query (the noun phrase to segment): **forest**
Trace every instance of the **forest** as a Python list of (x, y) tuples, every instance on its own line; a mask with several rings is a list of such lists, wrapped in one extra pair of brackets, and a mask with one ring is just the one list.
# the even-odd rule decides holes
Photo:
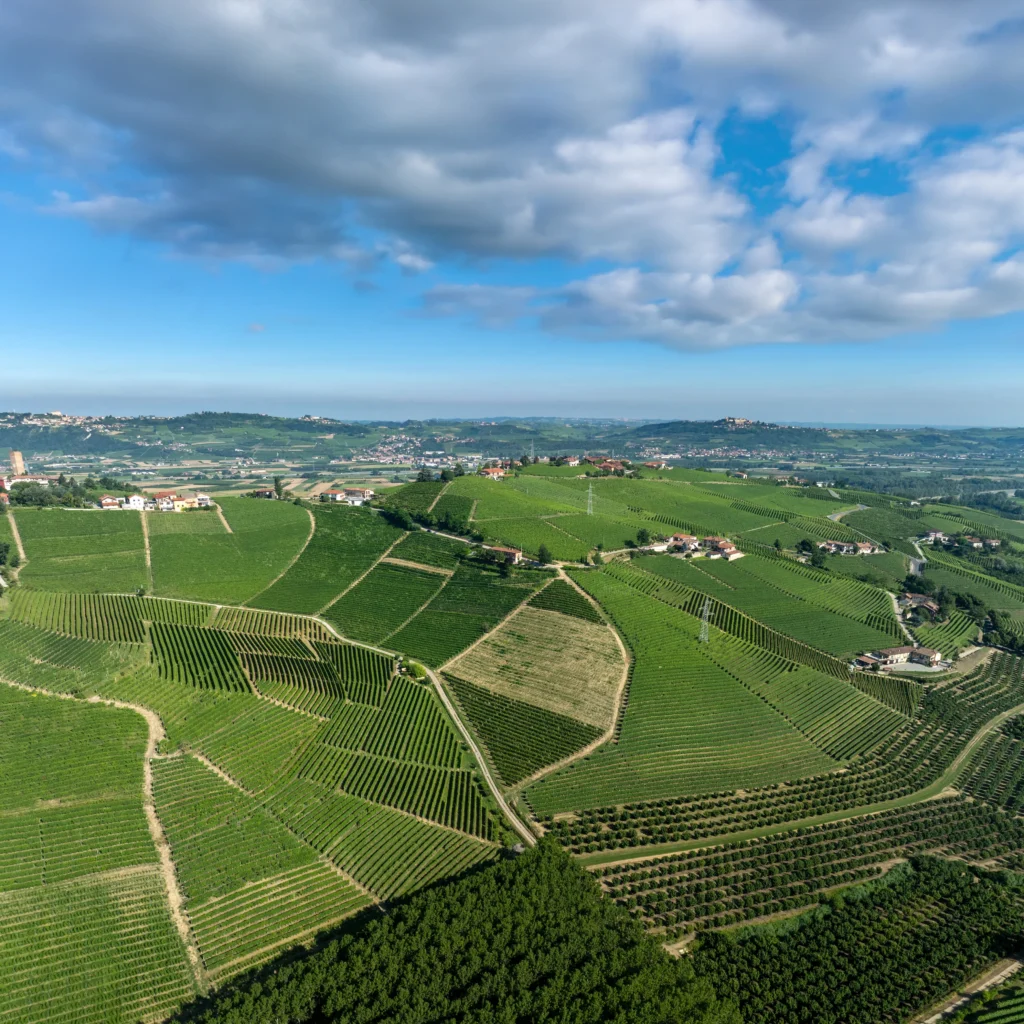
[(385, 908), (367, 912), (352, 931), (324, 943), (295, 961), (274, 963), (230, 983), (211, 997), (188, 1004), (173, 1020), (217, 1024), (298, 1024), (309, 1021), (364, 1022), (475, 1022), (491, 1024), (536, 1021), (582, 1024), (741, 1024), (734, 1004), (717, 999), (710, 981), (696, 977), (689, 961), (672, 959), (625, 911), (600, 897), (597, 883), (552, 841), (542, 841), (536, 848)]

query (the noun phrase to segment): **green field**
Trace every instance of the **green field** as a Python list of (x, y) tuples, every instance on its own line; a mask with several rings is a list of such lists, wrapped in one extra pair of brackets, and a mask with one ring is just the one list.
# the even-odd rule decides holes
[(98, 510), (18, 509), (14, 516), (24, 545), (28, 563), (21, 569), (20, 578), (25, 586), (43, 590), (88, 593), (132, 593), (148, 584), (140, 512), (106, 512)]
[[(305, 542), (310, 526), (306, 510), (289, 502), (269, 501), (238, 497), (218, 499), (232, 532), (155, 532), (150, 539), (154, 593), (159, 596), (234, 604), (243, 603), (267, 586), (288, 564)], [(179, 515), (209, 516), (209, 513), (183, 513)]]
[(195, 990), (184, 947), (172, 923), (142, 805), (142, 758), (146, 744), (146, 723), (135, 712), (61, 700), (0, 686), (0, 757), (6, 779), (0, 797), (0, 989), (4, 1019), (21, 1022), (67, 1021), (126, 1022), (166, 1015)]
[(364, 508), (318, 504), (311, 508), (317, 526), (311, 540), (297, 560), (281, 579), (254, 597), (251, 603), (258, 607), (298, 613), (313, 614), (325, 608), (345, 589), (372, 566), (379, 556), (402, 536), (401, 531), (387, 523), (382, 517)]

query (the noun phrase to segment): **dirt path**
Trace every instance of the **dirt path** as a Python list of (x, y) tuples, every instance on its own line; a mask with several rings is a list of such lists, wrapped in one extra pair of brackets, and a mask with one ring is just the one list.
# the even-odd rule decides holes
[(937, 1024), (971, 1002), (975, 996), (1001, 984), (1024, 967), (1024, 963), (1016, 959), (1005, 959), (999, 961), (966, 985), (946, 998), (941, 1004), (934, 1005), (924, 1012), (912, 1018), (909, 1024)]
[[(509, 795), (515, 798), (528, 786), (549, 774), (587, 756), (603, 744), (612, 740), (621, 715), (624, 711), (623, 699), (633, 661), (628, 650), (612, 623), (604, 622), (615, 639), (623, 659), (623, 671), (615, 693), (611, 723), (603, 734), (593, 741), (562, 760), (542, 768), (517, 784), (509, 790)], [(600, 605), (571, 579), (559, 565), (558, 577), (566, 582), (596, 608), (600, 609)]]
[(24, 567), (28, 564), (28, 559), (22, 541), (14, 513), (9, 508), (7, 515), (10, 523), (12, 535), (20, 558), (20, 564), (18, 569), (14, 573), (15, 577), (19, 574)]
[(214, 503), (217, 510), (217, 514), (227, 533), (229, 534), (234, 533), (228, 521), (224, 515), (222, 507), (218, 504)]
[(527, 825), (523, 823), (506, 801), (491, 773), (487, 763), (468, 729), (460, 717), (437, 675), (431, 670), (427, 668), (427, 674), (446, 709), (475, 757), (480, 771), (492, 794), (505, 816), (527, 845), (532, 846), (536, 844), (536, 837)]
[(962, 767), (975, 748), (1006, 720), (1024, 712), (1024, 702), (994, 716), (974, 733), (948, 768), (934, 781), (924, 788), (908, 795), (876, 803), (761, 827), (694, 840), (686, 840), (662, 844), (657, 848), (648, 847), (646, 853), (627, 852), (623, 855), (607, 852), (580, 855), (579, 860), (588, 867), (645, 861), (691, 849), (701, 849), (775, 835), (796, 829), (864, 817), (885, 811), (910, 806), (957, 792), (953, 788)]
[(427, 512), (428, 514), (432, 512), (442, 496), (450, 486), (452, 482), (451, 479), (445, 483), (444, 487), (440, 490), (435, 498), (427, 508)]
[(310, 529), (305, 541), (299, 550), (289, 561), (283, 570), (266, 586), (246, 600), (250, 602), (262, 594), (266, 592), (284, 577), (295, 564), (307, 548), (315, 533), (316, 527), (315, 518), (310, 509), (304, 508), (310, 520)]
[(335, 596), (317, 611), (316, 616), (320, 616), (330, 607), (351, 590), (355, 588), (383, 559), (387, 558), (391, 551), (403, 540), (410, 534), (404, 531), (401, 536), (390, 545), (366, 570)]
[(381, 557), (380, 562), (424, 571), (448, 577), (454, 576), (454, 570), (447, 569), (440, 567), (426, 565), (405, 559), (389, 557)]
[(909, 629), (902, 620), (899, 607), (898, 600), (895, 594), (887, 592), (892, 604), (897, 623), (907, 639), (911, 644), (916, 645), (917, 641)]
[(834, 522), (838, 522), (845, 516), (854, 512), (868, 509), (870, 507), (859, 503), (855, 508), (848, 509), (839, 511), (828, 515), (827, 518)]
[(248, 796), (255, 799), (257, 795), (249, 791), (230, 775), (198, 751), (190, 750), (189, 755), (193, 757), (231, 786)]
[(143, 762), (143, 807), (150, 833), (159, 858), (160, 873), (165, 887), (171, 918), (185, 946), (193, 973), (199, 982), (201, 961), (198, 948), (183, 909), (184, 899), (180, 889), (169, 845), (156, 812), (153, 794), (152, 761), (158, 757), (157, 746), (166, 734), (160, 718), (154, 711), (143, 706), (95, 695), (85, 699), (18, 683), (7, 684), (29, 692), (39, 693), (52, 697), (95, 704), (101, 704), (135, 712), (142, 716), (147, 723), (148, 737)]
[(139, 514), (144, 543), (144, 552), (149, 594), (154, 592), (154, 586), (150, 540), (147, 515), (146, 511), (140, 511)]

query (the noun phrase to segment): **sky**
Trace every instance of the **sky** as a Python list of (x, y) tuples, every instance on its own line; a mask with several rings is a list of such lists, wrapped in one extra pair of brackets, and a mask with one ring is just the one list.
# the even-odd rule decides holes
[(1024, 0), (629, 0), (435, 0), (61, 0), (59, 8), (33, 0), (0, 3), (0, 409), (131, 414), (223, 409), (362, 418), (524, 415), (708, 418), (733, 414), (780, 421), (1021, 425), (1024, 410)]

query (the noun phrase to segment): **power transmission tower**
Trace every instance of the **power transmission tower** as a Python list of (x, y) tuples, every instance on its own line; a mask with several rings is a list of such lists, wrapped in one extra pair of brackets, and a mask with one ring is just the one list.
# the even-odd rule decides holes
[(709, 643), (709, 626), (710, 602), (710, 598), (706, 596), (703, 608), (699, 638), (699, 642), (704, 643)]
[(591, 481), (588, 488), (587, 511), (587, 515), (593, 515), (593, 485)]
[(535, 457), (534, 441), (531, 440), (531, 445), (530, 454), (531, 462)]

